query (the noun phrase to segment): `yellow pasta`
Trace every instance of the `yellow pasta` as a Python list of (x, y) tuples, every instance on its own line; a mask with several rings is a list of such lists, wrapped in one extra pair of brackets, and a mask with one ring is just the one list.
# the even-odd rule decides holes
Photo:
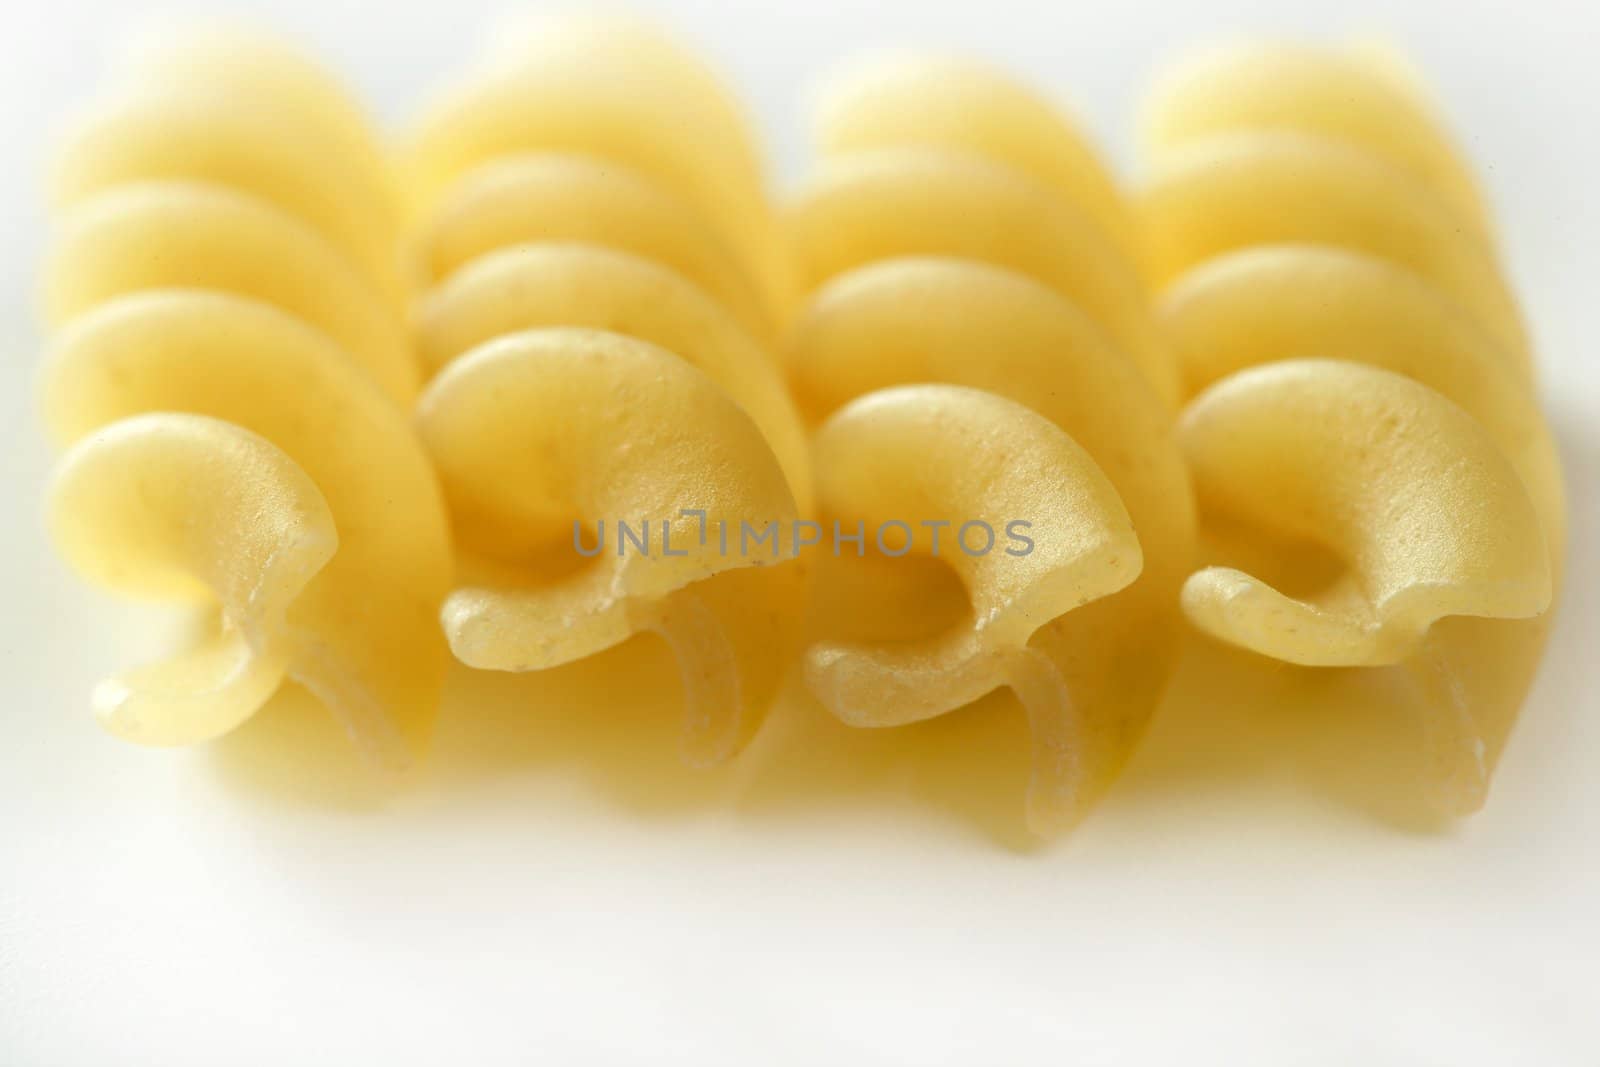
[(305, 61), (268, 42), (227, 38), (216, 40), (186, 38), (147, 52), (130, 69), (125, 84), (76, 128), (52, 178), (57, 207), (70, 208), (101, 192), (152, 182), (177, 180), (212, 184), (247, 194), (302, 220), (358, 267), (362, 276), (398, 299), (393, 202), (370, 137), (364, 136), (348, 104), (328, 104), (339, 92)]
[[(533, 239), (596, 240), (678, 265), (679, 257), (727, 279), (758, 305), (741, 313), (774, 318), (791, 300), (756, 154), (738, 112), (711, 76), (670, 41), (632, 21), (603, 18), (570, 18), (538, 22), (531, 33), (505, 46), (471, 78), (433, 104), (423, 116), (408, 155), (408, 200), (417, 219), (474, 213), (472, 191), (461, 179), (488, 163), (511, 167), (523, 153), (574, 157), (607, 170), (626, 170), (616, 182), (604, 180), (588, 196), (578, 193), (569, 213), (555, 200), (497, 232), (502, 243)], [(450, 206), (440, 207), (447, 191), (456, 199)]]
[(1180, 419), (1179, 437), (1192, 468), (1214, 562), (1187, 579), (1181, 601), (1190, 621), (1214, 637), (1296, 665), (1399, 669), (1411, 680), (1426, 729), (1429, 797), (1444, 812), (1476, 809), (1539, 660), (1564, 550), (1564, 502), (1557, 454), (1534, 397), (1524, 328), (1499, 271), (1476, 184), (1416, 91), (1365, 57), (1285, 46), (1247, 46), (1217, 52), (1178, 68), (1152, 97), (1145, 138), (1156, 172), (1137, 204), (1163, 290), (1156, 311), (1192, 399)]
[[(824, 141), (853, 149), (828, 161), (791, 216), (802, 275), (818, 287), (792, 330), (787, 356), (793, 388), (807, 421), (820, 425), (816, 445), (820, 514), (848, 526), (897, 520), (914, 526), (913, 558), (939, 557), (897, 594), (907, 619), (874, 636), (823, 639), (806, 653), (807, 681), (830, 711), (857, 725), (893, 725), (950, 711), (1001, 685), (1015, 688), (1029, 712), (1036, 752), (1028, 818), (1041, 834), (1070, 826), (1115, 777), (1155, 708), (1177, 656), (1179, 586), (1193, 564), (1194, 517), (1191, 493), (1164, 399), (1091, 302), (1095, 289), (1070, 300), (1047, 271), (1027, 270), (1035, 228), (1048, 223), (1054, 200), (1009, 170), (968, 155), (886, 155), (878, 146), (939, 137), (966, 147), (1025, 143), (1014, 131), (1042, 122), (1035, 105), (974, 75), (970, 100), (954, 85), (930, 91), (959, 113), (949, 121), (917, 111), (919, 95), (905, 84), (946, 68), (911, 64), (859, 78), (827, 114)], [(949, 541), (962, 522), (1033, 521), (1036, 556), (989, 555), (975, 561)], [(965, 226), (994, 207), (987, 184), (962, 185), (968, 173), (993, 177), (999, 189), (1029, 189), (1011, 224), (974, 236)], [(951, 569), (964, 591), (965, 608), (931, 634), (914, 618)], [(956, 196), (918, 218), (898, 211), (950, 176)], [(1126, 277), (1109, 245), (1063, 241), (1053, 256), (1107, 256), (1108, 276)], [(1124, 310), (1138, 337), (1152, 333), (1131, 280)], [(943, 553), (917, 523), (950, 520)], [(903, 134), (891, 112), (907, 108)]]
[(1124, 213), (1110, 181), (1069, 125), (1026, 91), (981, 68), (954, 60), (898, 61), (857, 75), (829, 97), (816, 131), (823, 165), (790, 208), (787, 227), (801, 291), (808, 294), (839, 274), (876, 261), (905, 256), (954, 256), (1011, 268), (1054, 289), (1085, 312), (1130, 359), (1163, 400), (1177, 403), (1177, 373), (1148, 318), (1144, 288), (1131, 251)]
[(1477, 183), (1417, 90), (1386, 70), (1377, 56), (1287, 43), (1245, 42), (1201, 52), (1174, 66), (1152, 91), (1143, 136), (1149, 151), (1162, 155), (1211, 136), (1272, 131), (1305, 133), (1363, 150), (1403, 169), (1482, 232), (1488, 232), (1488, 221)]
[(211, 604), (218, 623), (189, 650), (101, 684), (95, 710), (109, 730), (135, 741), (176, 745), (218, 736), (252, 715), (287, 677), (303, 683), (329, 706), (363, 748), (400, 763), (427, 738), (447, 661), (436, 615), (451, 572), (443, 498), (407, 417), (418, 378), (396, 311), (395, 235), (386, 178), (359, 115), (322, 73), (282, 46), (245, 37), (178, 39), (144, 53), (111, 105), (95, 112), (67, 139), (54, 186), (65, 229), (44, 271), (46, 314), (55, 330), (42, 374), (44, 418), (55, 441), (69, 447), (50, 492), (51, 529), (70, 562), (92, 580), (134, 594)]
[[(448, 662), (517, 673), (555, 668), (651, 633), (668, 643), (683, 678), (685, 757), (702, 766), (730, 758), (752, 736), (796, 658), (819, 702), (849, 726), (890, 728), (941, 716), (1009, 687), (1026, 712), (1033, 748), (1027, 820), (1042, 835), (1073, 826), (1117, 778), (1166, 690), (1186, 624), (1312, 686), (1317, 669), (1353, 667), (1405, 688), (1420, 713), (1427, 795), (1451, 815), (1480, 806), (1548, 637), (1567, 545), (1562, 470), (1538, 402), (1527, 328), (1500, 268), (1484, 196), (1413, 75), (1378, 53), (1259, 43), (1213, 49), (1173, 68), (1151, 94), (1141, 131), (1151, 177), (1129, 200), (1067, 115), (1004, 74), (960, 57), (901, 56), (859, 68), (824, 94), (814, 133), (821, 166), (780, 215), (771, 210), (758, 148), (738, 107), (704, 66), (657, 32), (626, 19), (539, 20), (501, 38), (471, 74), (425, 109), (392, 161), (340, 84), (273, 40), (223, 31), (170, 37), (136, 51), (113, 90), (69, 132), (51, 180), (59, 231), (42, 276), (49, 342), (40, 395), (48, 432), (65, 451), (49, 489), (48, 522), (62, 554), (86, 579), (123, 593), (193, 606), (205, 624), (177, 654), (101, 682), (92, 703), (107, 730), (140, 744), (196, 744), (239, 727), (290, 680), (306, 685), (377, 759), (401, 763), (426, 744)], [(803, 645), (813, 564), (830, 584)]]
[[(457, 657), (474, 668), (519, 671), (542, 669), (591, 655), (648, 631), (667, 639), (681, 667), (687, 704), (686, 753), (694, 763), (712, 763), (734, 753), (763, 715), (795, 650), (803, 586), (792, 543), (794, 522), (812, 506), (810, 463), (805, 436), (770, 347), (786, 299), (759, 173), (743, 127), (713, 81), (671, 44), (631, 24), (582, 20), (543, 25), (426, 113), (408, 145), (406, 182), (421, 225), (414, 252), (416, 272), (428, 287), (414, 314), (417, 344), (430, 382), (417, 410), (422, 434), (441, 474), (460, 543), (462, 578), (442, 612), (444, 631)], [(776, 537), (750, 544), (746, 532), (772, 527)]]
[(1095, 220), (1128, 259), (1136, 260), (1139, 252), (1130, 210), (1092, 146), (1050, 102), (997, 71), (961, 56), (908, 55), (871, 62), (851, 75), (840, 77), (821, 101), (816, 126), (817, 147), (826, 159), (854, 152), (893, 148), (931, 148), (968, 153), (1005, 164), (1032, 178)]

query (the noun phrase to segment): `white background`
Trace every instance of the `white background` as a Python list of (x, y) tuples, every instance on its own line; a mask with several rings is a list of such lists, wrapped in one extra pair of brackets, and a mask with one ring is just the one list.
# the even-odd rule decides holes
[[(758, 116), (784, 183), (803, 168), (802, 91), (831, 64), (867, 49), (908, 44), (958, 46), (1002, 61), (1074, 106), (1124, 171), (1137, 91), (1158, 60), (1189, 43), (1247, 30), (1330, 38), (1382, 32), (1409, 50), (1436, 88), (1496, 203), (1508, 266), (1534, 325), (1574, 506), (1564, 615), (1485, 812), (1459, 827), (1428, 827), (1338, 784), (1318, 732), (1292, 725), (1294, 709), (1213, 708), (1166, 715), (1110, 800), (1074, 838), (1032, 849), (1018, 836), (1020, 739), (1002, 700), (897, 749), (819, 729), (809, 743), (773, 729), (735, 772), (696, 778), (675, 764), (670, 687), (641, 704), (613, 670), (558, 679), (570, 699), (490, 679), (456, 678), (431, 773), (396, 796), (364, 778), (297, 708), (208, 753), (141, 752), (99, 734), (86, 708), (92, 679), (146, 651), (146, 610), (113, 604), (71, 581), (43, 543), (38, 501), (49, 460), (32, 414), (33, 274), (44, 233), (39, 176), (50, 126), (87, 95), (134, 19), (126, 4), (34, 1), (10, 8), (0, 53), (0, 435), (4, 479), (0, 608), (0, 1064), (560, 1063), (1006, 1063), (1041, 1054), (1057, 1064), (1600, 1064), (1600, 728), (1596, 484), (1600, 471), (1598, 28), (1587, 7), (1347, 0), (1061, 3), (807, 3), (772, 11), (712, 2), (649, 5), (724, 70)], [(398, 4), (289, 0), (250, 6), (264, 24), (297, 34), (338, 67), (391, 123), (469, 59), (496, 12), (469, 0)], [(599, 691), (619, 710), (580, 716)]]

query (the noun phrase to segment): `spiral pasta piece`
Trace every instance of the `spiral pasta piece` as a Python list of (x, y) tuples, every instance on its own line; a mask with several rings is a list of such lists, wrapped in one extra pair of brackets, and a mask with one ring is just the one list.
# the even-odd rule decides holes
[[(1425, 725), (1427, 795), (1445, 813), (1476, 810), (1537, 666), (1564, 555), (1565, 511), (1558, 457), (1536, 401), (1521, 316), (1499, 272), (1475, 182), (1417, 92), (1366, 58), (1286, 46), (1246, 46), (1214, 53), (1178, 69), (1153, 96), (1145, 130), (1156, 173), (1138, 204), (1164, 280), (1156, 312), (1192, 399), (1181, 417), (1179, 437), (1192, 468), (1215, 563), (1193, 574), (1183, 588), (1183, 610), (1207, 634), (1300, 666), (1395, 668), (1411, 681)], [(1332, 566), (1310, 562), (1302, 543), (1333, 556)]]
[(67, 452), (52, 485), (50, 515), (57, 542), (71, 563), (93, 581), (135, 594), (211, 605), (217, 625), (187, 650), (104, 683), (96, 691), (96, 712), (113, 733), (150, 744), (183, 744), (218, 736), (253, 715), (287, 678), (301, 682), (327, 704), (363, 748), (390, 763), (404, 763), (428, 736), (447, 660), (435, 620), (451, 571), (443, 497), (407, 416), (418, 377), (387, 285), (397, 279), (387, 183), (358, 114), (324, 75), (284, 46), (247, 37), (176, 38), (136, 62), (126, 94), (78, 128), (64, 148), (56, 189), (65, 231), (44, 269), (45, 304), (55, 330), (42, 372), (45, 425)]
[(1023, 88), (968, 62), (951, 60), (899, 61), (860, 73), (829, 96), (816, 128), (822, 166), (791, 206), (787, 224), (800, 287), (808, 295), (837, 275), (876, 261), (907, 256), (962, 257), (1009, 268), (1048, 285), (1086, 313), (1167, 402), (1177, 404), (1177, 373), (1147, 314), (1146, 297), (1124, 210), (1109, 178), (1068, 123)]
[[(862, 263), (842, 258), (795, 322), (787, 352), (792, 387), (807, 421), (820, 425), (816, 446), (820, 512), (840, 522), (951, 520), (944, 552), (920, 529), (912, 554), (939, 557), (960, 579), (969, 610), (942, 631), (908, 640), (904, 633), (848, 642), (828, 637), (807, 652), (807, 680), (825, 705), (848, 723), (888, 726), (950, 711), (999, 686), (1012, 686), (1029, 712), (1036, 750), (1029, 805), (1030, 826), (1044, 834), (1074, 823), (1117, 775), (1150, 717), (1175, 664), (1181, 624), (1176, 595), (1193, 562), (1194, 504), (1166, 402), (1102, 321), (1038, 274), (1018, 269), (1014, 248), (996, 236), (988, 254), (954, 239), (944, 255), (877, 241), (876, 222), (864, 214), (820, 208), (815, 185), (795, 213), (800, 248), (862, 249)], [(967, 520), (992, 521), (1005, 506), (1032, 523), (1038, 557), (993, 555), (974, 562), (950, 544), (949, 534)], [(907, 139), (954, 127), (971, 143), (1005, 142), (1010, 128), (991, 134), (982, 123), (1006, 121), (1003, 95), (945, 122), (911, 111)], [(829, 121), (892, 143), (898, 136), (888, 112), (868, 95), (860, 123), (838, 102)], [(895, 171), (915, 200), (919, 169)], [(857, 162), (849, 155), (824, 165), (825, 176)], [(902, 199), (887, 181), (877, 192), (885, 205)], [(1111, 498), (1083, 492), (1103, 478)], [(974, 195), (969, 211), (986, 211), (984, 196)], [(1046, 458), (1070, 451), (1074, 462)]]
[[(415, 252), (417, 271), (429, 286), (414, 312), (415, 335), (429, 383), (418, 408), (419, 426), (442, 477), (460, 547), (462, 582), (447, 598), (441, 619), (452, 650), (469, 667), (510, 671), (538, 670), (590, 656), (646, 631), (666, 639), (679, 663), (686, 693), (685, 755), (694, 763), (713, 763), (734, 753), (761, 720), (796, 646), (804, 582), (791, 545), (794, 522), (813, 506), (808, 444), (771, 349), (782, 304), (755, 153), (721, 90), (671, 44), (630, 23), (549, 23), (487, 64), (485, 72), (425, 114), (409, 146), (407, 184), (422, 214)], [(770, 529), (776, 536), (753, 542), (746, 532)]]

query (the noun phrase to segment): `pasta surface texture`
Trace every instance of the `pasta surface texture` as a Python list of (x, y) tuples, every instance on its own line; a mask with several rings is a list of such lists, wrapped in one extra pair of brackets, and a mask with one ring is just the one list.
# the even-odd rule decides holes
[(44, 271), (46, 315), (54, 331), (41, 377), (45, 421), (55, 441), (69, 448), (53, 483), (49, 511), (54, 536), (71, 564), (96, 582), (133, 594), (207, 604), (216, 621), (188, 650), (102, 683), (94, 695), (98, 717), (116, 734), (150, 744), (184, 744), (223, 734), (253, 714), (287, 678), (302, 683), (330, 707), (364, 750), (401, 765), (426, 742), (447, 661), (436, 615), (451, 572), (448, 532), (438, 485), (407, 417), (419, 382), (400, 319), (395, 213), (379, 148), (338, 86), (308, 61), (278, 44), (251, 37), (207, 34), (170, 40), (139, 55), (108, 104), (92, 112), (67, 139), (53, 183), (63, 229)]
[(785, 547), (794, 521), (811, 508), (810, 462), (803, 430), (771, 347), (788, 301), (760, 171), (744, 124), (714, 81), (674, 44), (629, 22), (583, 19), (540, 24), (423, 114), (408, 145), (406, 183), (419, 227), (413, 270), (425, 288), (414, 317), (418, 349), (431, 380), (418, 405), (418, 424), (443, 481), (460, 546), (462, 576), (441, 616), (451, 648), (470, 667), (532, 671), (587, 657), (647, 631), (664, 637), (678, 660), (686, 693), (685, 752), (694, 763), (713, 763), (735, 753), (761, 719), (794, 652), (804, 590), (801, 565), (771, 540), (751, 546), (742, 529), (775, 526)]
[(1194, 475), (1213, 563), (1186, 580), (1181, 603), (1195, 626), (1219, 639), (1294, 665), (1399, 670), (1414, 692), (1425, 729), (1427, 795), (1442, 812), (1461, 814), (1478, 807), (1542, 653), (1564, 552), (1564, 500), (1554, 443), (1537, 406), (1525, 329), (1499, 268), (1481, 195), (1418, 89), (1378, 61), (1357, 54), (1275, 45), (1244, 45), (1214, 51), (1176, 68), (1151, 96), (1144, 135), (1154, 174), (1137, 203), (1162, 290), (1157, 316), (1179, 363), (1188, 399), (1178, 434)]
[[(809, 296), (786, 347), (791, 384), (815, 437), (820, 513), (844, 524), (949, 522), (943, 552), (929, 529), (915, 529), (912, 559), (939, 559), (908, 580), (925, 585), (953, 571), (963, 593), (961, 611), (930, 634), (910, 619), (895, 633), (824, 637), (806, 655), (807, 683), (832, 713), (857, 726), (894, 726), (951, 711), (998, 687), (1011, 686), (1027, 709), (1036, 754), (1028, 801), (1030, 826), (1044, 834), (1070, 826), (1115, 778), (1153, 712), (1174, 664), (1181, 623), (1175, 596), (1193, 561), (1194, 505), (1170, 421), (1178, 382), (1149, 321), (1138, 271), (1123, 247), (1131, 230), (1110, 180), (1067, 123), (1024, 89), (965, 61), (915, 59), (862, 72), (831, 95), (820, 119), (821, 173), (802, 191), (789, 216), (795, 259)], [(1012, 519), (1032, 522), (1032, 552), (971, 557), (951, 540), (969, 520), (1002, 527)], [(903, 586), (885, 597), (912, 612), (928, 598)]]

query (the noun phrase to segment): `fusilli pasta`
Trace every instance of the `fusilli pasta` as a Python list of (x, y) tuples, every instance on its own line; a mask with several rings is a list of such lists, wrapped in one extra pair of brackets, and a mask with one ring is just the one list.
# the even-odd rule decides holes
[(107, 681), (96, 690), (96, 711), (110, 730), (136, 741), (176, 745), (216, 736), (246, 719), (289, 677), (303, 683), (325, 702), (364, 746), (396, 762), (424, 741), (435, 711), (446, 659), (436, 615), (451, 572), (443, 499), (407, 417), (418, 380), (400, 323), (392, 200), (376, 146), (336, 86), (305, 60), (272, 42), (210, 35), (183, 39), (144, 55), (110, 105), (93, 113), (67, 141), (53, 186), (66, 223), (45, 271), (46, 314), (56, 329), (43, 370), (44, 417), (55, 440), (70, 447), (53, 484), (50, 521), (68, 561), (95, 581), (142, 595), (210, 601), (221, 611), (214, 631), (177, 656)]
[[(1412, 84), (1376, 58), (1284, 46), (1242, 46), (1210, 54), (1178, 68), (1152, 96), (1145, 135), (1156, 171), (1137, 204), (1163, 290), (1157, 317), (1179, 361), (1189, 402), (1179, 425), (1217, 562), (1187, 579), (1182, 604), (1192, 622), (1213, 636), (1287, 662), (1318, 666), (1400, 666), (1415, 683), (1427, 730), (1430, 795), (1443, 811), (1476, 809), (1535, 668), (1549, 627), (1552, 580), (1564, 552), (1564, 504), (1556, 453), (1535, 401), (1525, 331), (1498, 267), (1481, 201), (1471, 177)], [(1284, 543), (1314, 543), (1337, 557), (1333, 568), (1313, 566)]]
[(846, 519), (951, 521), (1029, 519), (1037, 555), (975, 559), (918, 533), (918, 554), (941, 554), (960, 579), (971, 605), (961, 622), (911, 641), (823, 640), (806, 653), (807, 682), (832, 712), (857, 725), (894, 725), (950, 711), (1001, 685), (1014, 687), (1029, 712), (1036, 753), (1029, 821), (1041, 833), (1070, 824), (1117, 774), (1154, 709), (1177, 656), (1177, 586), (1192, 564), (1194, 506), (1168, 415), (1177, 385), (1145, 314), (1137, 273), (1100, 226), (1100, 211), (1125, 235), (1109, 181), (1066, 124), (1024, 91), (964, 62), (915, 60), (861, 76), (824, 111), (820, 141), (830, 154), (790, 216), (801, 276), (815, 291), (795, 327), (788, 352), (792, 383), (806, 417), (820, 423), (817, 455), (820, 509)]
[(686, 751), (695, 762), (713, 762), (735, 752), (764, 712), (794, 651), (802, 591), (801, 566), (771, 541), (750, 550), (744, 530), (777, 527), (781, 541), (812, 502), (806, 439), (769, 346), (786, 301), (760, 176), (742, 124), (713, 81), (670, 43), (629, 23), (581, 20), (545, 25), (425, 113), (409, 145), (407, 183), (422, 226), (415, 259), (428, 289), (415, 314), (419, 349), (433, 379), (421, 399), (418, 424), (443, 480), (462, 547), (463, 582), (445, 602), (444, 629), (456, 656), (473, 667), (518, 671), (544, 668), (588, 656), (647, 630), (666, 638), (679, 661), (687, 696)]

